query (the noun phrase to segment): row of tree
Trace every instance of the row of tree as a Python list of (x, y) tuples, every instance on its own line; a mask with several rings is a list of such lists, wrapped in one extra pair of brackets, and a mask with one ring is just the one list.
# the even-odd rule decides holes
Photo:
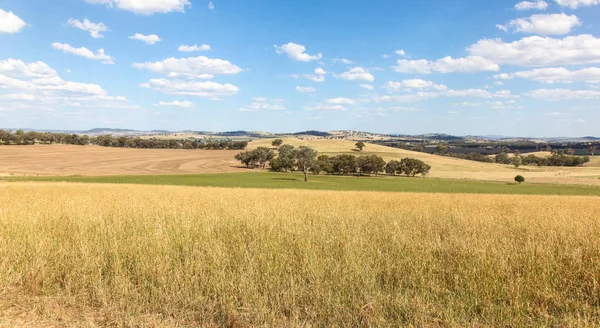
[[(516, 167), (523, 165), (550, 166), (580, 166), (590, 161), (590, 157), (586, 156), (575, 156), (573, 149), (561, 150), (563, 149), (554, 150), (551, 148), (545, 149), (551, 152), (551, 157), (544, 157), (536, 156), (532, 154), (524, 156), (517, 150), (514, 152), (513, 156), (509, 156), (509, 151), (507, 148), (501, 153), (494, 156), (489, 156), (474, 152), (466, 154), (447, 152), (447, 146), (443, 145), (437, 145), (436, 150), (438, 155), (482, 162), (503, 164), (512, 165)], [(592, 155), (596, 151), (595, 147), (591, 146), (589, 150)]]
[(203, 141), (203, 142), (192, 140), (167, 140), (145, 139), (138, 137), (131, 137), (123, 136), (117, 137), (110, 135), (103, 135), (92, 137), (86, 135), (31, 131), (26, 133), (22, 130), (18, 130), (13, 133), (9, 131), (0, 130), (0, 145), (19, 145), (52, 144), (87, 145), (95, 145), (109, 147), (132, 148), (159, 149), (195, 149), (224, 150), (228, 149), (237, 150), (245, 149), (248, 145), (248, 141)]
[(304, 173), (306, 182), (308, 173), (319, 174), (323, 172), (334, 175), (367, 175), (385, 173), (392, 175), (404, 175), (413, 177), (419, 174), (426, 176), (432, 167), (417, 159), (405, 158), (399, 161), (393, 160), (387, 163), (378, 155), (359, 156), (344, 154), (331, 157), (326, 155), (318, 156), (318, 152), (311, 148), (303, 146), (296, 148), (291, 145), (282, 145), (277, 141), (278, 151), (277, 155), (272, 149), (265, 147), (259, 147), (255, 149), (239, 153), (234, 157), (248, 168), (266, 168), (267, 164), (273, 172), (285, 172), (300, 171)]

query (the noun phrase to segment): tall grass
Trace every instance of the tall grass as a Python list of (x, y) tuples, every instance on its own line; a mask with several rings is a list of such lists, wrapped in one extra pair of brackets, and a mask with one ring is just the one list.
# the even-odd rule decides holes
[[(11, 322), (11, 315), (26, 307), (38, 309), (32, 315), (42, 320), (122, 326), (268, 326), (291, 327), (424, 326), (591, 326), (600, 324), (600, 201), (594, 197), (467, 195), (200, 188), (192, 187), (31, 183), (0, 184), (0, 325)], [(71, 318), (52, 317), (61, 311)]]

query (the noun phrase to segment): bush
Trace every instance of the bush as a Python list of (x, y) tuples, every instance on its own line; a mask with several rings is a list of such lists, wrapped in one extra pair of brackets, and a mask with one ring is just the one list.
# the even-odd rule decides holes
[(521, 175), (517, 175), (514, 179), (516, 182), (520, 184), (524, 182), (525, 180), (526, 179), (522, 176)]

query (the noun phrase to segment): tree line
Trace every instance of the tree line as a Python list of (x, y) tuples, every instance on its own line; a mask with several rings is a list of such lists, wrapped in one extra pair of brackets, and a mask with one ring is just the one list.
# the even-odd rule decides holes
[[(505, 148), (503, 152), (494, 156), (489, 156), (482, 154), (473, 152), (468, 154), (463, 154), (447, 152), (447, 145), (438, 145), (435, 152), (439, 155), (469, 160), (482, 162), (503, 164), (512, 165), (516, 167), (523, 165), (540, 166), (568, 166), (570, 167), (579, 166), (589, 162), (590, 156), (576, 156), (573, 149), (554, 149), (547, 147), (543, 150), (551, 152), (551, 157), (543, 157), (532, 154), (523, 156), (518, 149), (512, 154), (515, 156), (509, 156), (509, 149)], [(588, 150), (593, 157), (596, 150), (596, 146), (589, 146)]]
[(248, 141), (207, 141), (185, 140), (169, 140), (143, 139), (139, 137), (133, 137), (123, 136), (117, 137), (110, 135), (103, 135), (91, 137), (87, 135), (31, 131), (27, 132), (20, 130), (15, 131), (14, 133), (10, 131), (0, 130), (0, 145), (19, 145), (52, 144), (87, 145), (95, 145), (107, 147), (130, 148), (161, 149), (182, 149), (233, 150), (240, 150), (245, 149), (248, 145)]
[(276, 172), (289, 172), (298, 171), (303, 172), (306, 182), (308, 173), (317, 174), (324, 173), (334, 175), (378, 175), (382, 173), (393, 175), (404, 175), (413, 177), (419, 174), (425, 176), (429, 173), (431, 166), (418, 159), (410, 158), (404, 158), (399, 161), (393, 160), (386, 163), (383, 158), (376, 155), (360, 156), (345, 154), (335, 156), (321, 155), (314, 149), (304, 146), (296, 148), (291, 145), (282, 145), (278, 139), (272, 143), (277, 149), (277, 154), (273, 149), (265, 147), (259, 147), (255, 149), (238, 153), (234, 158), (249, 168), (264, 168), (268, 165), (270, 170)]

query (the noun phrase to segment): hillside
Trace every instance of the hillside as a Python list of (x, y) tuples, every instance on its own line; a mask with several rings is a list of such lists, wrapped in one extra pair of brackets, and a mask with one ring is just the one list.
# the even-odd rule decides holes
[[(546, 167), (542, 168), (527, 166), (516, 168), (506, 165), (478, 162), (429, 154), (367, 143), (363, 152), (358, 152), (354, 147), (355, 142), (346, 140), (327, 140), (323, 139), (313, 140), (302, 140), (295, 138), (283, 138), (284, 144), (290, 144), (296, 147), (301, 146), (309, 146), (324, 154), (331, 155), (342, 154), (367, 155), (374, 154), (382, 157), (387, 161), (394, 159), (398, 160), (405, 157), (417, 158), (433, 166), (429, 177), (440, 178), (486, 180), (490, 180), (512, 182), (515, 175), (520, 174), (526, 176), (527, 182), (600, 185), (600, 166), (572, 167)], [(262, 146), (271, 147), (272, 139), (262, 139), (253, 141), (249, 144), (249, 148), (254, 148)], [(596, 163), (595, 159), (591, 163)]]

